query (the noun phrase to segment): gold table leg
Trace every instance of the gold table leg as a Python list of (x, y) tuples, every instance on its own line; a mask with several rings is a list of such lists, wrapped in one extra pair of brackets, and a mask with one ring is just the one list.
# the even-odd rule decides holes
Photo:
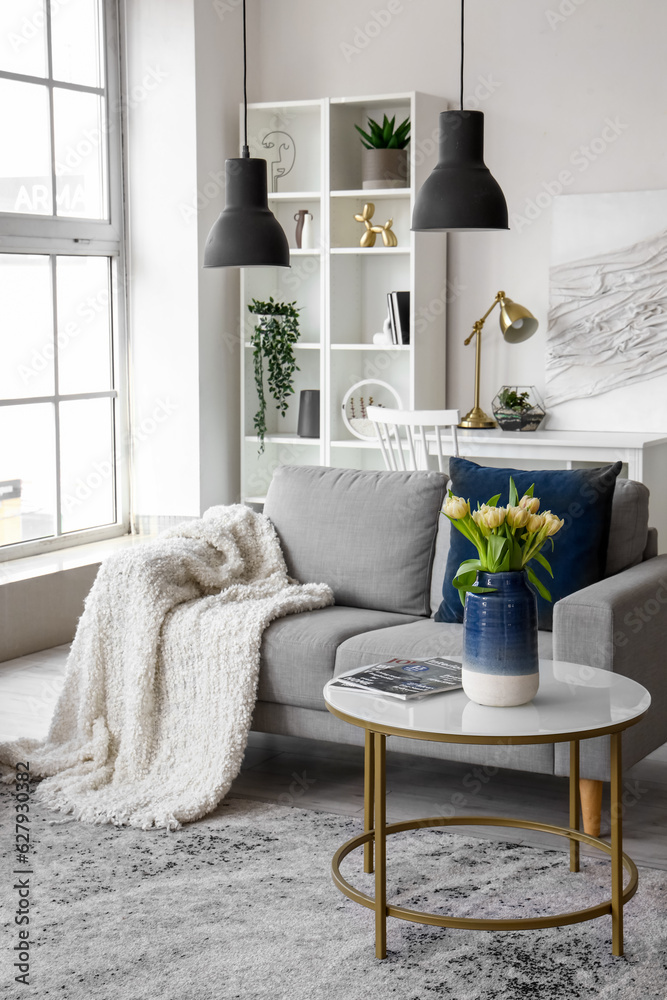
[[(569, 824), (571, 829), (580, 831), (580, 813), (579, 764), (579, 741), (571, 741), (569, 745), (570, 763), (569, 792)], [(570, 840), (570, 872), (580, 872), (580, 844), (578, 840)]]
[(623, 870), (622, 837), (622, 756), (621, 741), (622, 733), (618, 732), (610, 735), (611, 745), (611, 852), (612, 886), (611, 908), (612, 920), (612, 953), (616, 956), (623, 956)]
[(386, 921), (387, 915), (386, 890), (386, 735), (374, 732), (374, 781), (375, 815), (375, 915), (376, 937), (376, 959), (386, 959)]
[[(374, 734), (369, 730), (365, 730), (364, 785), (364, 833), (368, 832), (373, 829), (374, 823), (374, 768), (375, 764), (374, 741)], [(370, 839), (364, 846), (364, 873), (372, 873), (374, 869), (373, 862), (373, 843)]]

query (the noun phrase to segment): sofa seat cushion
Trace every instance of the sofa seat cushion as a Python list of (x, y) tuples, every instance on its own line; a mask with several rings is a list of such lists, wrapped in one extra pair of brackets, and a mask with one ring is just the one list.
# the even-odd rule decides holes
[[(451, 656), (460, 658), (462, 649), (463, 626), (455, 623), (439, 623), (432, 619), (420, 619), (410, 624), (388, 627), (350, 637), (339, 646), (335, 659), (335, 675), (357, 667), (382, 661), (395, 656), (405, 659), (422, 659), (434, 656)], [(542, 658), (552, 658), (552, 633), (541, 630), (538, 634), (539, 652)]]
[(435, 472), (395, 472), (315, 467), (280, 466), (274, 471), (263, 511), (276, 528), (290, 575), (301, 582), (323, 582), (331, 586), (338, 605), (415, 615), (430, 615), (429, 589), (439, 514), (445, 496), (446, 476)]
[(259, 701), (320, 709), (324, 709), (322, 691), (325, 684), (333, 675), (336, 651), (340, 643), (359, 633), (367, 633), (376, 629), (386, 630), (390, 627), (417, 621), (414, 616), (337, 606), (290, 615), (276, 620), (265, 630), (262, 641), (258, 695)]

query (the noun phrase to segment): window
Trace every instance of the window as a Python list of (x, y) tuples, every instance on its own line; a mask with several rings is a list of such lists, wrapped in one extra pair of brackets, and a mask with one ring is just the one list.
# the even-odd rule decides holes
[(119, 36), (116, 3), (105, 0), (2, 0), (0, 7), (0, 351), (0, 559), (127, 531), (126, 477), (122, 441), (126, 439), (124, 357), (121, 126), (117, 54)]

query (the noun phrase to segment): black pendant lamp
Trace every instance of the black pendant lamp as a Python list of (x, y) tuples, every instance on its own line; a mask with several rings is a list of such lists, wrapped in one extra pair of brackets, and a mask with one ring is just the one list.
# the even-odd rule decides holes
[(508, 229), (508, 210), (502, 190), (484, 163), (484, 113), (463, 110), (464, 20), (464, 0), (461, 0), (461, 56), (460, 79), (460, 110), (442, 112), (439, 117), (439, 158), (436, 166), (421, 188), (416, 198), (411, 229), (420, 232), (453, 231), (487, 231)]
[(204, 252), (204, 267), (227, 267), (290, 266), (289, 245), (285, 233), (269, 208), (267, 194), (267, 164), (265, 159), (250, 157), (248, 143), (246, 25), (246, 4), (243, 0), (243, 52), (244, 142), (241, 158), (227, 159), (225, 163), (226, 189), (226, 206), (209, 233)]

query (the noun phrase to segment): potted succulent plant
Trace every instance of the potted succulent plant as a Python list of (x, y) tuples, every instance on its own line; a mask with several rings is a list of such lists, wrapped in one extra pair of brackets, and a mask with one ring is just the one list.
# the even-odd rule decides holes
[(537, 391), (534, 386), (518, 386), (504, 385), (497, 393), (492, 403), (492, 407), (495, 419), (503, 431), (536, 431), (547, 413)]
[(408, 186), (408, 165), (407, 146), (410, 140), (410, 121), (408, 117), (396, 127), (394, 116), (390, 121), (385, 113), (382, 125), (369, 117), (368, 122), (368, 131), (363, 130), (360, 126), (355, 125), (365, 150), (362, 162), (362, 188), (367, 189), (403, 188)]
[(253, 421), (260, 444), (259, 453), (264, 452), (264, 439), (267, 432), (266, 418), (267, 402), (267, 392), (273, 399), (280, 414), (285, 417), (289, 404), (289, 396), (294, 393), (293, 376), (298, 369), (293, 348), (300, 335), (297, 302), (288, 303), (275, 301), (271, 296), (268, 301), (253, 300), (248, 306), (249, 313), (259, 317), (250, 339), (253, 355), (254, 377), (258, 400), (258, 408)]

